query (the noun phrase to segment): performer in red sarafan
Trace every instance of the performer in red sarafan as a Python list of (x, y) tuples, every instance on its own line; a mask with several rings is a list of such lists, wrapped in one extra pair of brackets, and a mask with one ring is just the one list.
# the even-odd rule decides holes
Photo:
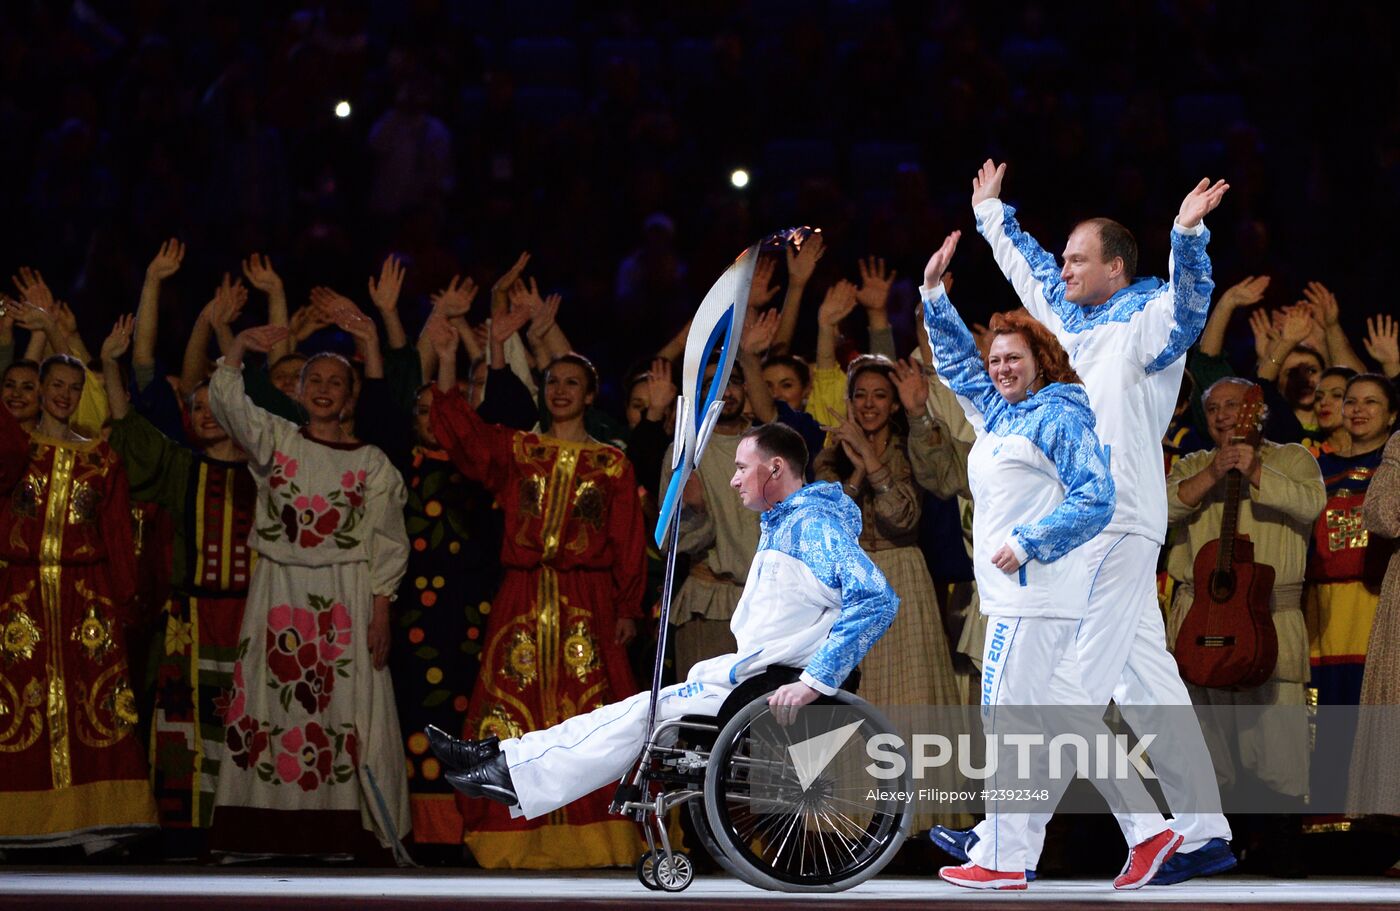
[[(636, 689), (623, 646), (635, 635), (644, 581), (644, 529), (633, 469), (621, 451), (588, 438), (582, 416), (596, 389), (596, 375), (587, 359), (570, 353), (550, 364), (544, 387), (553, 436), (516, 431), (483, 421), (455, 387), (456, 333), (431, 331), (440, 356), (440, 382), (431, 413), (433, 431), (461, 472), (495, 494), (504, 513), (503, 584), (493, 603), (478, 681), (470, 700), (465, 735), (471, 738), (516, 737), (632, 695)], [(466, 822), (466, 842), (483, 868), (540, 868), (617, 866), (634, 864), (641, 843), (634, 823), (607, 814), (612, 788), (604, 788), (534, 822), (512, 818), (507, 807), (488, 801), (458, 800)]]
[(58, 354), (44, 363), (41, 373), (41, 416), (30, 438), (6, 409), (0, 409), (0, 560), (7, 564), (0, 576), (0, 778), (0, 845), (84, 845), (91, 848), (157, 823), (142, 746), (132, 732), (138, 717), (127, 657), (125, 627), (135, 586), (131, 517), (127, 477), (119, 459), (104, 441), (83, 438), (68, 427), (87, 376), (79, 360)]

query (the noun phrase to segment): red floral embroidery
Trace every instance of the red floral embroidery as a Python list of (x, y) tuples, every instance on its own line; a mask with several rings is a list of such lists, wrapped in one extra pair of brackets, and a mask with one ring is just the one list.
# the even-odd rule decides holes
[(307, 609), (283, 604), (269, 610), (266, 637), (266, 647), (268, 667), (279, 682), (288, 683), (300, 680), (306, 671), (318, 664), (319, 650), (317, 615)]
[(348, 608), (342, 603), (336, 602), (327, 610), (320, 611), (316, 616), (320, 636), (319, 655), (322, 661), (330, 661), (339, 657), (351, 643), (351, 617)]
[(366, 470), (361, 469), (357, 471), (348, 470), (342, 475), (341, 484), (346, 496), (347, 501), (353, 509), (362, 506), (366, 484)]
[(232, 688), (215, 697), (214, 703), (216, 712), (223, 724), (229, 725), (244, 717), (246, 710), (246, 691), (243, 672), (243, 664), (241, 659), (234, 664)]
[(267, 729), (249, 716), (245, 715), (226, 728), (226, 744), (228, 748), (230, 760), (239, 767), (246, 770), (256, 765), (263, 752), (267, 750), (269, 745), (269, 735)]
[(269, 480), (269, 486), (275, 489), (286, 484), (297, 475), (298, 461), (280, 452), (274, 452), (274, 463)]
[(345, 752), (349, 755), (353, 768), (358, 768), (360, 764), (358, 745), (358, 738), (355, 732), (352, 731), (345, 735), (344, 742), (344, 746)]
[(315, 547), (338, 528), (341, 518), (340, 510), (336, 508), (324, 497), (318, 494), (313, 496), (299, 495), (290, 504), (284, 505), (281, 516), (288, 540), (295, 541), (301, 547)]
[(269, 686), (276, 690), (283, 710), (290, 711), (294, 701), (310, 716), (325, 711), (330, 705), (337, 677), (348, 677), (352, 659), (346, 652), (351, 647), (353, 636), (351, 613), (344, 603), (308, 593), (308, 607), (280, 605), (269, 611), (266, 635), (267, 666), (270, 672)]
[(309, 722), (303, 727), (295, 727), (283, 734), (280, 740), (282, 751), (276, 758), (276, 772), (283, 782), (290, 783), (295, 781), (304, 791), (312, 791), (331, 777), (334, 755), (330, 740), (321, 725), (315, 722)]
[(334, 665), (318, 662), (314, 667), (308, 668), (294, 687), (292, 695), (309, 715), (323, 711), (328, 707), (331, 701), (336, 673)]

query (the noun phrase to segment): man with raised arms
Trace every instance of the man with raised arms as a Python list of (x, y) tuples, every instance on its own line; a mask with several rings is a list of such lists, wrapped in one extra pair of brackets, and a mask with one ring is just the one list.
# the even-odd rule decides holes
[[(1160, 441), (1170, 421), (1184, 371), (1184, 355), (1204, 327), (1213, 284), (1203, 217), (1218, 206), (1229, 185), (1204, 179), (1184, 198), (1172, 229), (1168, 279), (1136, 278), (1137, 244), (1130, 231), (1106, 217), (1079, 222), (1066, 242), (1062, 265), (1018, 225), (1014, 209), (1000, 200), (1006, 165), (987, 160), (974, 179), (972, 199), (977, 226), (1024, 306), (1057, 337), (1084, 384), (1111, 467), (1117, 495), (1116, 511), (1106, 528), (1084, 546), (1092, 569), (1088, 608), (1077, 635), (1083, 685), (1097, 705), (1115, 699), (1136, 730), (1169, 724), (1172, 731), (1156, 741), (1170, 744), (1170, 752), (1154, 752), (1154, 765), (1173, 815), (1172, 827), (1185, 840), (1153, 881), (1162, 884), (1223, 871), (1235, 865), (1210, 758), (1198, 725), (1182, 712), (1148, 711), (1161, 706), (1191, 706), (1190, 698), (1166, 645), (1164, 626), (1156, 595), (1155, 568), (1167, 525), (1167, 502)], [(953, 856), (962, 858), (980, 836), (982, 826), (968, 833), (936, 828), (930, 837)], [(1048, 813), (1032, 818), (1031, 865), (1039, 853)]]

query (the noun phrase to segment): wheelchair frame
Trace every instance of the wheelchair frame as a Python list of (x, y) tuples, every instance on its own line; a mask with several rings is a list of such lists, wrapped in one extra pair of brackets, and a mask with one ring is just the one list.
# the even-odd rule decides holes
[[(670, 810), (687, 804), (700, 842), (720, 866), (743, 881), (760, 888), (788, 892), (836, 892), (855, 886), (882, 870), (907, 837), (913, 816), (908, 802), (894, 797), (870, 813), (870, 821), (862, 825), (832, 803), (843, 800), (832, 795), (830, 779), (820, 776), (804, 789), (793, 777), (790, 764), (742, 754), (756, 722), (769, 713), (766, 691), (751, 699), (754, 688), (733, 691), (716, 717), (688, 716), (656, 723), (633, 771), (620, 781), (611, 811), (635, 819), (643, 828), (649, 849), (637, 861), (637, 877), (649, 890), (682, 891), (694, 880), (694, 863), (672, 845), (666, 826)], [(859, 716), (867, 737), (893, 730), (879, 710), (843, 690), (814, 704), (839, 705)], [(742, 793), (746, 779), (756, 771), (782, 778), (787, 805), (778, 808), (773, 797), (761, 799), (767, 810), (755, 813), (753, 798)], [(893, 791), (909, 791), (908, 756), (903, 777), (887, 786)], [(663, 745), (663, 736), (675, 731), (678, 736), (675, 745)], [(758, 821), (746, 829), (735, 817), (735, 807), (746, 821)]]

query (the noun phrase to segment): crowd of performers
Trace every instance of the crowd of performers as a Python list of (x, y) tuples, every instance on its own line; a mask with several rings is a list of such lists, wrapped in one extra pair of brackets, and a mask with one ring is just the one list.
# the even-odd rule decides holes
[[(1394, 321), (1373, 317), (1365, 347), (1381, 371), (1369, 372), (1340, 329), (1336, 299), (1319, 284), (1279, 313), (1252, 312), (1258, 364), (1239, 371), (1221, 354), (1231, 314), (1262, 299), (1268, 278), (1244, 280), (1215, 300), (1205, 221), (1229, 187), (1204, 181), (1181, 202), (1166, 280), (1139, 278), (1133, 234), (1106, 218), (1075, 225), (1059, 260), (1024, 232), (1000, 194), (1006, 166), (987, 161), (972, 183), (975, 224), (1024, 307), (971, 330), (952, 306), (946, 273), (960, 234), (950, 235), (925, 267), (920, 348), (900, 361), (884, 310), (893, 276), (874, 258), (823, 296), (813, 364), (790, 351), (806, 285), (825, 250), (820, 233), (758, 265), (736, 362), (710, 449), (683, 490), (678, 547), (689, 563), (666, 618), (657, 617), (660, 555), (647, 545), (670, 470), (677, 359), (687, 331), (626, 379), (626, 423), (595, 408), (601, 379), (558, 324), (559, 297), (541, 295), (522, 256), (491, 289), (489, 320), (468, 321), (477, 286), (457, 279), (437, 294), (414, 346), (397, 312), (405, 267), (391, 256), (368, 288), (376, 321), (339, 293), (319, 287), (294, 315), (272, 263), (255, 254), (242, 264), (247, 283), (267, 297), (267, 318), (236, 332), (249, 290), (227, 276), (196, 322), (179, 375), (168, 377), (155, 355), (162, 282), (179, 270), (185, 250), (173, 239), (151, 260), (135, 315), (118, 320), (95, 358), (40, 275), (22, 269), (0, 325), (5, 408), (0, 410), (0, 770), (0, 848), (121, 849), (159, 828), (167, 857), (316, 857), (405, 864), (436, 846), (467, 846), (478, 864), (496, 869), (631, 866), (641, 850), (635, 824), (607, 813), (612, 784), (636, 756), (648, 712), (636, 678), (658, 621), (675, 624), (674, 676), (657, 713), (711, 713), (737, 683), (779, 664), (804, 671), (772, 696), (781, 713), (833, 692), (859, 666), (861, 696), (878, 705), (1117, 706), (1129, 723), (1152, 724), (1163, 705), (1393, 705), (1400, 672), (1400, 584), (1385, 541), (1400, 534), (1400, 452), (1394, 439), (1400, 354)], [(1240, 848), (1260, 848), (1274, 872), (1293, 872), (1309, 792), (1309, 731), (1278, 724), (1206, 737), (1193, 722), (1152, 757), (1170, 813), (1117, 811), (1129, 852), (1118, 888), (1180, 881), (1233, 868)], [(1227, 689), (1184, 684), (1170, 649), (1193, 595), (1193, 558), (1221, 533), (1225, 480), (1244, 478), (1238, 529), (1275, 573), (1271, 604), (1279, 657), (1266, 683)], [(1023, 889), (1037, 866), (1049, 816), (988, 809), (985, 819), (921, 813), (915, 829), (961, 861), (942, 878), (970, 888)], [(1400, 813), (1399, 732), (1364, 719), (1346, 739), (1354, 813)], [(1236, 768), (1285, 812), (1284, 836), (1261, 847), (1230, 830), (1215, 783)], [(935, 585), (930, 552), (967, 545), (974, 584)], [(1234, 434), (1244, 399), (1257, 387), (1270, 407), (1262, 443), (1239, 443)], [(869, 319), (868, 353), (840, 365), (840, 325), (859, 305)], [(355, 356), (299, 350), (330, 326), (354, 340)], [(774, 270), (786, 259), (787, 291), (778, 305)], [(19, 358), (13, 328), (29, 332)]]

